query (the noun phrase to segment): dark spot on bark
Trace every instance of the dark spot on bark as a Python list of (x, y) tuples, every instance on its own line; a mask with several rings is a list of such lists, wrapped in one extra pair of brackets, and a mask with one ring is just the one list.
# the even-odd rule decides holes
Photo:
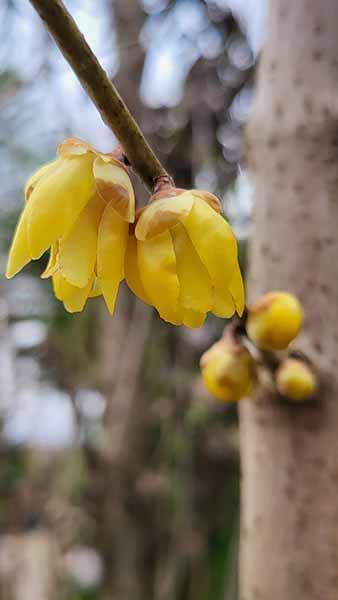
[(315, 22), (313, 29), (313, 33), (317, 36), (319, 36), (324, 33), (324, 27), (322, 22), (318, 20), (318, 21)]
[(330, 579), (330, 585), (336, 588), (338, 588), (338, 575), (336, 574), (334, 574)]
[(298, 194), (304, 190), (304, 185), (300, 182), (295, 182), (293, 186), (293, 188), (294, 192)]
[(270, 250), (269, 245), (265, 243), (264, 242), (261, 246), (261, 252), (264, 254), (268, 255)]
[(336, 58), (334, 58), (331, 62), (331, 67), (335, 69), (337, 69), (338, 67), (338, 59)]
[(296, 495), (296, 488), (295, 486), (291, 484), (287, 484), (285, 487), (285, 494), (288, 499), (288, 500), (292, 501), (295, 499)]
[(283, 161), (278, 161), (276, 164), (276, 168), (279, 172), (284, 174), (286, 171), (286, 167), (287, 169), (286, 163)]
[(285, 111), (283, 105), (279, 102), (278, 102), (275, 107), (274, 113), (277, 118), (282, 118), (284, 115)]
[(270, 71), (274, 72), (276, 70), (277, 66), (277, 64), (276, 60), (271, 60), (270, 64), (269, 65)]
[(253, 596), (254, 600), (262, 600), (262, 597), (263, 599), (262, 593), (259, 587), (257, 586), (256, 585), (253, 589)]
[[(302, 591), (305, 595), (314, 593), (313, 592), (313, 584), (309, 574), (307, 573), (301, 573), (300, 576), (300, 586)], [(316, 574), (312, 575), (315, 576), (315, 575)]]
[(302, 124), (297, 125), (296, 130), (296, 135), (299, 137), (304, 137), (307, 131), (307, 128), (305, 124), (301, 123)]
[(338, 468), (336, 468), (331, 474), (331, 479), (333, 483), (338, 483)]
[(321, 292), (325, 295), (329, 295), (330, 289), (330, 287), (326, 284), (322, 283), (321, 285), (320, 283), (320, 288)]
[(310, 152), (304, 155), (304, 159), (309, 162), (313, 162), (317, 157), (317, 153), (313, 152)]
[(312, 460), (312, 464), (315, 469), (322, 470), (326, 465), (326, 461), (323, 457), (319, 456), (317, 456)]
[(320, 251), (322, 248), (322, 240), (317, 238), (313, 242), (313, 246), (316, 251)]
[(334, 241), (333, 238), (329, 237), (325, 237), (323, 241), (329, 246), (333, 244)]
[(310, 524), (310, 520), (308, 515), (304, 511), (300, 510), (296, 518), (295, 527), (295, 532), (297, 536), (300, 535), (308, 529)]
[(276, 148), (278, 145), (278, 138), (275, 136), (270, 136), (267, 141), (267, 146), (271, 149)]
[(282, 6), (280, 9), (279, 13), (279, 17), (282, 19), (286, 18), (286, 17), (288, 13), (287, 7), (286, 6)]
[(319, 49), (314, 49), (312, 53), (312, 57), (315, 62), (318, 62), (322, 60), (323, 56), (323, 51)]
[(303, 100), (303, 104), (304, 110), (308, 115), (311, 115), (313, 111), (313, 99), (309, 96), (305, 96)]
[(303, 79), (301, 76), (295, 76), (292, 81), (293, 81), (293, 85), (297, 88), (303, 85), (304, 80)]

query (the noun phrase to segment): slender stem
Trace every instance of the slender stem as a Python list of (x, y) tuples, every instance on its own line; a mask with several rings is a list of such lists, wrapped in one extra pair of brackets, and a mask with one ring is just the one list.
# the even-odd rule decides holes
[(135, 120), (93, 52), (68, 11), (61, 0), (29, 0), (42, 19), (62, 53), (77, 76), (81, 84), (98, 109), (104, 122), (113, 132), (122, 146), (130, 163), (149, 189), (153, 190), (154, 180), (162, 176), (169, 176), (150, 147)]

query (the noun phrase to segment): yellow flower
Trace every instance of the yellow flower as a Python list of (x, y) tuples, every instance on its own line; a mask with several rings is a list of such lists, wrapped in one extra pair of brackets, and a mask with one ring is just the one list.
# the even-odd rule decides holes
[(236, 310), (241, 315), (244, 307), (244, 290), (237, 257), (237, 243), (230, 226), (220, 214), (219, 202), (212, 194), (198, 190), (187, 191), (170, 188), (153, 196), (151, 203), (141, 211), (137, 219), (135, 237), (130, 236), (127, 249), (125, 271), (126, 281), (134, 293), (144, 301), (154, 306), (164, 320), (177, 325), (183, 324), (192, 327), (202, 326), (207, 312), (211, 311), (219, 317), (231, 317)]
[(274, 351), (286, 349), (290, 342), (296, 338), (302, 326), (304, 317), (302, 306), (294, 295), (284, 292), (272, 292), (266, 294), (253, 305), (249, 306), (246, 328), (249, 337), (259, 349), (270, 351)]
[(317, 380), (315, 375), (308, 365), (303, 360), (291, 358), (289, 358), (283, 362), (276, 372), (276, 382), (277, 388), (280, 394), (291, 400), (298, 401), (302, 401), (310, 399), (315, 393), (317, 389)]
[(124, 259), (128, 236), (129, 222), (134, 222), (135, 206), (134, 191), (125, 166), (112, 155), (99, 153), (83, 141), (71, 138), (59, 145), (57, 159), (39, 169), (28, 181), (25, 190), (26, 203), (18, 223), (10, 251), (6, 274), (9, 279), (20, 271), (30, 260), (40, 258), (45, 251), (50, 248), (50, 259), (42, 278), (52, 276), (55, 296), (63, 302), (69, 312), (82, 311), (88, 297), (103, 294), (109, 310), (113, 313), (119, 284), (124, 277)]
[(210, 393), (218, 399), (227, 402), (235, 402), (251, 393), (256, 378), (255, 371), (255, 363), (249, 351), (244, 347), (234, 342), (227, 339), (221, 339), (202, 355), (200, 363), (203, 380)]

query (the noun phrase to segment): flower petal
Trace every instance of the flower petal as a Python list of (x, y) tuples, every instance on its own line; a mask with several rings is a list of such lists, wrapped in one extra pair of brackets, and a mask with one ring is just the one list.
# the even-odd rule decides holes
[(114, 312), (115, 304), (119, 285), (124, 276), (124, 267), (125, 255), (128, 237), (128, 223), (119, 216), (109, 203), (104, 210), (99, 227), (98, 240), (97, 265), (97, 275), (102, 292), (108, 308), (111, 314)]
[(217, 214), (208, 204), (200, 199), (195, 197), (194, 205), (188, 217), (182, 221), (187, 232), (196, 250), (208, 272), (215, 287), (222, 293), (227, 293), (237, 262), (237, 242), (230, 226), (221, 215)]
[(30, 250), (28, 243), (27, 226), (27, 212), (25, 208), (21, 215), (15, 231), (14, 237), (10, 248), (7, 266), (6, 275), (7, 278), (11, 278), (17, 274), (31, 259)]
[(28, 240), (32, 258), (39, 258), (49, 246), (57, 240), (67, 234), (72, 227), (74, 222), (90, 198), (94, 184), (92, 172), (93, 155), (88, 154), (83, 156), (60, 160), (57, 168), (42, 178), (34, 189), (26, 206), (28, 223)]
[(205, 313), (212, 309), (213, 296), (212, 283), (208, 273), (183, 226), (180, 222), (170, 230), (173, 242), (176, 258), (176, 265), (180, 288), (179, 304), (186, 309), (192, 309), (198, 312)]
[(97, 194), (92, 197), (78, 217), (67, 237), (61, 239), (59, 243), (59, 267), (61, 275), (70, 283), (81, 288), (86, 286), (94, 271), (96, 261), (98, 229), (100, 219), (104, 209), (104, 202)]
[(190, 191), (193, 195), (201, 199), (207, 203), (210, 207), (214, 209), (217, 213), (221, 213), (222, 209), (221, 204), (218, 198), (213, 194), (204, 190), (194, 189)]
[(133, 187), (128, 173), (125, 167), (118, 161), (113, 158), (105, 159), (101, 157), (97, 157), (94, 162), (93, 171), (97, 190), (101, 197), (114, 208), (117, 213), (125, 220), (129, 222), (134, 222), (135, 216), (135, 199)]
[(224, 318), (230, 318), (235, 312), (235, 303), (233, 298), (230, 292), (225, 290), (224, 289), (220, 291), (219, 289), (215, 288), (213, 294), (213, 302), (212, 311), (217, 317)]
[(229, 288), (229, 290), (234, 300), (236, 306), (236, 310), (240, 317), (242, 315), (244, 310), (245, 302), (245, 293), (243, 280), (240, 269), (237, 263)]
[(183, 324), (188, 327), (193, 328), (198, 328), (202, 326), (204, 322), (206, 317), (206, 313), (203, 313), (199, 312), (189, 309), (184, 309), (183, 314)]
[(26, 184), (24, 192), (25, 197), (25, 201), (28, 201), (31, 194), (33, 190), (36, 186), (39, 181), (45, 176), (50, 173), (58, 167), (60, 161), (61, 160), (57, 159), (53, 161), (46, 164), (41, 167), (31, 175)]
[(55, 297), (62, 301), (67, 311), (71, 313), (77, 312), (81, 312), (83, 309), (89, 296), (89, 294), (93, 284), (94, 277), (88, 282), (87, 286), (83, 288), (79, 288), (70, 284), (63, 278), (61, 274), (57, 271), (52, 278)]
[(62, 158), (70, 158), (76, 156), (80, 156), (90, 152), (94, 154), (97, 154), (95, 150), (91, 145), (84, 141), (74, 137), (70, 137), (63, 141), (58, 147), (58, 155)]
[(145, 304), (151, 304), (151, 303), (145, 292), (141, 279), (138, 265), (137, 250), (137, 241), (134, 235), (129, 235), (125, 258), (125, 275), (126, 281), (129, 287), (136, 296), (142, 300)]
[(98, 280), (97, 277), (95, 277), (93, 283), (92, 288), (89, 295), (90, 298), (98, 297), (102, 295), (102, 291)]
[(153, 238), (146, 241), (138, 241), (137, 246), (138, 265), (142, 283), (147, 297), (163, 319), (174, 324), (182, 324), (182, 319), (178, 312), (179, 287), (179, 283), (176, 270), (176, 258), (170, 233), (168, 231), (160, 234)]
[(140, 214), (135, 230), (135, 234), (137, 239), (142, 241), (150, 239), (166, 231), (177, 224), (180, 218), (184, 218), (188, 216), (194, 204), (194, 196), (188, 192), (184, 192), (175, 196), (163, 198), (154, 201), (147, 206)]
[(41, 279), (45, 279), (53, 275), (58, 269), (58, 247), (59, 249), (58, 243), (54, 243), (51, 247), (50, 252), (50, 256), (49, 261), (44, 271), (41, 275)]

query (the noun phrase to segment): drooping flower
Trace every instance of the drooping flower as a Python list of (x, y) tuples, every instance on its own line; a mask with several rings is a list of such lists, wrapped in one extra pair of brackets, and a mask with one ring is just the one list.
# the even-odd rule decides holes
[(88, 297), (102, 294), (110, 311), (113, 312), (119, 284), (124, 277), (124, 261), (128, 235), (129, 223), (134, 221), (135, 207), (134, 191), (126, 167), (112, 154), (100, 154), (85, 142), (72, 138), (64, 141), (59, 147), (57, 159), (39, 169), (27, 182), (25, 190), (26, 203), (18, 223), (10, 251), (6, 275), (10, 278), (20, 271), (30, 260), (40, 258), (46, 250), (50, 248), (50, 259), (42, 278), (52, 277), (55, 295), (70, 312), (82, 311)]
[(128, 285), (139, 298), (155, 307), (164, 320), (177, 325), (183, 324), (192, 327), (198, 327), (202, 325), (209, 310), (219, 317), (231, 317), (236, 310), (241, 315), (244, 307), (244, 289), (237, 256), (237, 242), (230, 226), (220, 214), (220, 207), (218, 199), (208, 192), (197, 190), (183, 190), (170, 187), (153, 196), (149, 205), (142, 210), (138, 216), (134, 236), (130, 236), (126, 256), (125, 274)]
[(261, 297), (257, 302), (248, 307), (248, 313), (246, 325), (246, 329), (249, 337), (259, 349), (269, 351), (276, 351), (286, 349), (289, 344), (296, 338), (302, 326), (304, 318), (303, 308), (297, 298), (291, 293), (281, 291), (277, 292), (270, 292)]
[(203, 380), (210, 393), (218, 399), (227, 402), (237, 402), (243, 397), (249, 395), (253, 388), (256, 378), (255, 367), (255, 363), (249, 351), (243, 346), (229, 339), (223, 338), (211, 346), (201, 357), (200, 364)]

